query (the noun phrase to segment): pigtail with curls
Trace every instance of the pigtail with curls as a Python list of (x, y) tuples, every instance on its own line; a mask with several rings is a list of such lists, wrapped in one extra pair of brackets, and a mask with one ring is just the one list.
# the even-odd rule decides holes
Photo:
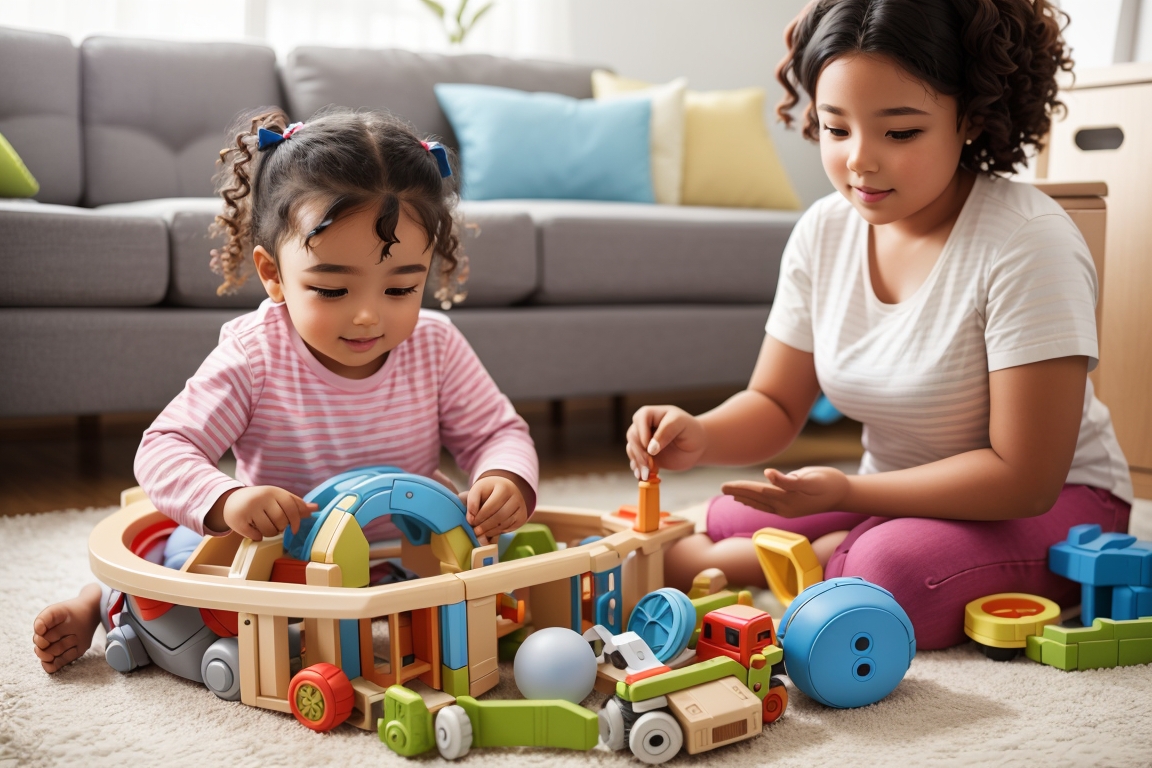
[(254, 246), (252, 192), (253, 180), (259, 173), (261, 157), (257, 149), (257, 138), (260, 127), (282, 134), (288, 123), (287, 115), (279, 108), (271, 108), (249, 117), (241, 117), (228, 133), (235, 136), (232, 144), (220, 151), (218, 162), (219, 168), (214, 177), (216, 191), (224, 200), (224, 211), (215, 218), (211, 231), (212, 236), (224, 235), (226, 241), (222, 247), (211, 251), (211, 270), (224, 277), (224, 283), (217, 288), (218, 296), (233, 293), (241, 287), (252, 273), (251, 254)]

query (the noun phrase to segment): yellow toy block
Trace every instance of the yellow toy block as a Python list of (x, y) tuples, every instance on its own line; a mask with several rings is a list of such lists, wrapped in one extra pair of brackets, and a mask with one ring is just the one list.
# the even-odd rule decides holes
[(366, 587), (370, 583), (369, 568), (369, 544), (354, 516), (334, 509), (328, 516), (317, 535), (311, 553), (311, 561), (339, 565), (344, 587)]
[(823, 580), (823, 570), (807, 538), (799, 534), (772, 528), (762, 528), (753, 534), (752, 539), (756, 552), (770, 589), (780, 602), (786, 607), (806, 588)]
[(727, 585), (726, 575), (718, 568), (708, 568), (696, 575), (687, 596), (691, 599), (708, 596), (722, 591)]
[(1041, 635), (1045, 626), (1054, 623), (1059, 620), (1060, 608), (1055, 602), (1043, 597), (1021, 593), (998, 593), (969, 602), (965, 607), (964, 629), (967, 635), (978, 643), (995, 648), (1025, 648), (1028, 635)]
[(471, 540), (463, 528), (458, 526), (442, 534), (432, 532), (430, 543), (432, 551), (441, 562), (458, 568), (460, 572), (472, 568), (471, 555), (473, 548)]
[(341, 521), (348, 514), (341, 511), (334, 510), (325, 519), (313, 540), (312, 548), (309, 554), (309, 560), (313, 562), (325, 562), (325, 556), (337, 528)]

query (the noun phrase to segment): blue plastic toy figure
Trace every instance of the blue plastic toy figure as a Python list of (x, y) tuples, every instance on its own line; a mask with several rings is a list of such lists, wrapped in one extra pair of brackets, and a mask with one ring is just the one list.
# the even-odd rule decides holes
[(778, 629), (778, 640), (783, 649), (785, 668), (793, 683), (808, 696), (826, 705), (839, 708), (853, 708), (875, 703), (889, 694), (902, 680), (915, 654), (916, 644), (912, 625), (905, 611), (887, 590), (857, 577), (838, 577), (816, 584), (801, 592), (783, 615)]
[(1127, 621), (1152, 614), (1152, 541), (1137, 541), (1134, 536), (1112, 532), (1104, 533), (1098, 524), (1072, 526), (1066, 540), (1049, 547), (1049, 567), (1055, 573), (1082, 584), (1081, 623), (1090, 627), (1096, 617)]

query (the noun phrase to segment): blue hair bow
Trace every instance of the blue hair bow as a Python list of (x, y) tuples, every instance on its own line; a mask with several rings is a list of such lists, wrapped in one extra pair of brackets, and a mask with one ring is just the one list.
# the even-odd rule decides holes
[(441, 143), (433, 141), (429, 142), (421, 141), (422, 146), (434, 156), (438, 164), (439, 171), (442, 178), (446, 178), (452, 175), (452, 171), (448, 159), (447, 149)]
[(298, 130), (305, 125), (303, 122), (296, 122), (289, 125), (282, 134), (260, 127), (258, 130), (258, 150), (264, 150), (277, 144), (289, 138)]

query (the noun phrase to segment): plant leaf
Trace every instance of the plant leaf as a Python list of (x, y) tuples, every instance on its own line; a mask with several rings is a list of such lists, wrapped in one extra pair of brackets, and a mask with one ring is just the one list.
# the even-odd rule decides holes
[(477, 11), (468, 24), (468, 30), (471, 30), (483, 15), (492, 8), (495, 3), (495, 0), (493, 0)]
[(435, 0), (421, 0), (421, 2), (433, 12), (442, 20), (445, 18), (446, 11), (443, 5)]
[(462, 31), (464, 30), (463, 19), (469, 0), (460, 0), (455, 18), (457, 25)]

